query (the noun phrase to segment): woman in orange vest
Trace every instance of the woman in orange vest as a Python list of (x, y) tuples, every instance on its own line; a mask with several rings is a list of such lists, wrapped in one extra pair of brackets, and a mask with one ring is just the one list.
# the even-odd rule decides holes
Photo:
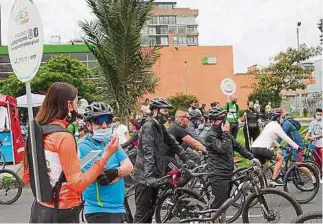
[[(103, 169), (107, 161), (114, 152), (118, 150), (119, 146), (118, 138), (115, 138), (107, 145), (103, 154), (86, 173), (82, 173), (79, 159), (77, 153), (77, 147), (73, 135), (67, 132), (56, 132), (43, 136), (43, 146), (45, 153), (46, 166), (50, 184), (53, 189), (59, 180), (61, 175), (65, 174), (65, 180), (62, 184), (58, 194), (56, 206), (54, 208), (54, 202), (38, 202), (35, 200), (31, 208), (30, 223), (78, 223), (82, 200), (81, 199), (81, 192), (86, 189), (88, 185), (95, 181)], [(49, 89), (42, 106), (35, 120), (41, 125), (54, 124), (66, 128), (69, 122), (76, 118), (77, 111), (78, 93), (77, 89), (73, 86), (66, 83), (56, 82)], [(25, 163), (24, 170), (24, 183), (29, 182), (29, 163)]]

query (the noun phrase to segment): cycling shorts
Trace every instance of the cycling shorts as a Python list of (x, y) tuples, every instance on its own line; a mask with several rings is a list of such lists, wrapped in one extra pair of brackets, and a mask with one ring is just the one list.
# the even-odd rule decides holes
[[(292, 157), (292, 161), (298, 162), (302, 162), (303, 158), (303, 152), (301, 151), (299, 151), (295, 149), (291, 149)], [(283, 156), (285, 160), (288, 158), (288, 148), (283, 148), (282, 151)]]
[(255, 158), (256, 158), (263, 164), (265, 164), (267, 160), (272, 160), (276, 158), (276, 154), (272, 151), (266, 148), (262, 148), (254, 147), (255, 148), (251, 148), (251, 151)]

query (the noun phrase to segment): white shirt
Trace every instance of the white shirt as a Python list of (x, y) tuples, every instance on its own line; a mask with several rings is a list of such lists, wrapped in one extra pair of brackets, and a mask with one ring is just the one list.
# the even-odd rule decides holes
[(128, 127), (122, 124), (120, 124), (116, 129), (115, 127), (113, 134), (118, 136), (119, 138), (119, 144), (121, 144), (125, 143), (128, 139), (126, 133), (130, 132), (128, 131)]
[(260, 135), (253, 143), (251, 147), (252, 148), (265, 148), (269, 149), (273, 147), (274, 146), (279, 146), (279, 145), (276, 141), (277, 137), (281, 138), (295, 149), (298, 149), (299, 147), (296, 143), (291, 140), (283, 130), (280, 124), (276, 121), (271, 121), (266, 125), (264, 129)]
[[(311, 132), (312, 136), (316, 136), (322, 134), (322, 130), (323, 124), (322, 119), (321, 121), (313, 120), (310, 124), (309, 128), (309, 132)], [(322, 138), (319, 139), (313, 142), (314, 146), (318, 147), (322, 147)]]

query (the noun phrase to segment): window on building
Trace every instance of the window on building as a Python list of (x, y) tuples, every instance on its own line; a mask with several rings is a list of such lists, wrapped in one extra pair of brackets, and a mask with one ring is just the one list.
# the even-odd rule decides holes
[(177, 44), (186, 44), (186, 36), (178, 36), (177, 39)]
[(149, 27), (148, 30), (148, 34), (156, 34), (156, 27)]
[(169, 33), (177, 33), (177, 26), (169, 26)]
[(187, 26), (187, 32), (190, 33), (194, 33), (198, 32), (197, 29), (197, 27), (195, 26)]
[(186, 31), (186, 26), (178, 26), (178, 33), (180, 34), (184, 34)]
[(164, 46), (168, 45), (168, 37), (160, 37), (161, 43), (160, 41), (160, 45)]
[(185, 24), (185, 17), (181, 16), (177, 16), (176, 19), (176, 24)]
[(176, 24), (176, 17), (174, 16), (169, 16), (169, 24)]
[(152, 24), (158, 24), (158, 16), (153, 16), (152, 19)]
[(169, 10), (173, 9), (173, 5), (171, 4), (160, 4), (159, 3), (158, 8), (164, 10)]
[(160, 34), (168, 34), (168, 27), (166, 26), (161, 26), (160, 29)]
[(194, 37), (193, 43), (196, 45), (198, 45), (198, 38), (199, 37), (195, 36)]
[(149, 45), (153, 46), (156, 45), (156, 37), (150, 37), (149, 41)]
[(194, 37), (192, 36), (187, 36), (187, 44), (189, 45), (193, 45), (194, 43)]
[(169, 17), (167, 16), (160, 16), (159, 19), (159, 24), (169, 24)]

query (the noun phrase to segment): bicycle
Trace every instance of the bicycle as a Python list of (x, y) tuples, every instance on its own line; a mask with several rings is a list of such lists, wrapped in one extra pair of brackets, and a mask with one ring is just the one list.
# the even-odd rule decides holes
[(303, 223), (307, 222), (312, 223), (322, 223), (322, 211), (316, 211), (312, 212), (308, 212), (301, 215), (292, 220), (290, 223)]
[[(219, 209), (213, 209), (209, 207), (206, 207), (199, 203), (193, 204), (189, 204), (190, 210), (180, 214), (176, 218), (172, 219), (172, 222), (186, 223), (193, 222), (215, 222), (225, 213), (238, 193), (243, 189), (252, 187), (254, 191), (246, 200), (241, 210), (242, 220), (245, 223), (250, 223), (251, 221), (255, 221), (260, 224), (262, 221), (252, 219), (262, 217), (265, 221), (272, 222), (286, 222), (286, 220), (280, 220), (288, 217), (278, 214), (284, 210), (276, 204), (271, 207), (269, 205), (270, 201), (268, 196), (276, 196), (287, 201), (287, 208), (290, 209), (289, 216), (298, 216), (302, 214), (302, 210), (300, 206), (290, 195), (283, 191), (272, 188), (261, 188), (259, 184), (259, 179), (257, 179), (263, 175), (263, 170), (255, 165), (242, 171), (243, 175), (233, 180), (235, 182), (241, 181), (234, 194), (229, 197)], [(260, 215), (256, 215), (252, 214), (256, 208), (261, 210)], [(251, 205), (256, 199), (258, 206), (254, 209)], [(280, 201), (276, 199), (275, 202)], [(211, 206), (211, 203), (207, 204)], [(284, 206), (284, 203), (280, 204)]]
[[(180, 179), (181, 173), (182, 171), (174, 167), (175, 168), (168, 172), (165, 176), (160, 178), (157, 180), (159, 191), (157, 200), (154, 208), (155, 212), (155, 219), (158, 224), (166, 221), (162, 218), (163, 214), (162, 214), (164, 210), (168, 211), (170, 210), (174, 210), (174, 208), (185, 208), (185, 204), (179, 204), (179, 199), (184, 198), (196, 199), (201, 202), (206, 204), (206, 202), (198, 193), (191, 189), (183, 188), (182, 186), (186, 185), (189, 180), (187, 179)], [(126, 220), (129, 224), (133, 222), (133, 215), (128, 202), (130, 197), (135, 194), (135, 186), (133, 185), (126, 191), (125, 202), (126, 216)], [(186, 166), (182, 166), (184, 170)], [(173, 208), (169, 208), (169, 206), (174, 207)], [(168, 217), (167, 213), (165, 217)]]
[[(22, 193), (23, 184), (22, 181), (16, 173), (10, 170), (6, 169), (2, 169), (1, 171), (0, 169), (0, 191), (4, 193), (0, 193), (0, 204), (6, 205), (11, 204), (17, 201), (20, 197)], [(9, 197), (7, 201), (6, 198)], [(17, 190), (16, 192), (13, 190)]]
[[(283, 180), (284, 184), (283, 189), (290, 194), (301, 204), (305, 204), (313, 200), (317, 194), (319, 190), (319, 175), (313, 166), (304, 162), (300, 163), (296, 163), (292, 158), (292, 148), (286, 147), (287, 155), (284, 159), (284, 163), (279, 175)], [(275, 162), (269, 161), (272, 164), (268, 167), (264, 169), (270, 172), (264, 172), (266, 177), (264, 183), (266, 188), (271, 186), (267, 183), (268, 174), (270, 173), (272, 176), (273, 170), (274, 165), (275, 167)], [(315, 181), (314, 184), (312, 180), (306, 173), (306, 168), (314, 176)], [(307, 197), (301, 198), (306, 193), (310, 193)], [(307, 183), (311, 183), (307, 187), (305, 186)]]
[(6, 162), (5, 157), (1, 150), (2, 145), (3, 147), (3, 143), (4, 142), (0, 141), (0, 169), (5, 169)]
[[(310, 164), (316, 169), (319, 174), (320, 178), (322, 178), (322, 169), (320, 168), (322, 165), (322, 160), (318, 154), (311, 140), (307, 145), (306, 143), (306, 147), (303, 152), (303, 161)], [(318, 163), (314, 160), (314, 156), (320, 163), (321, 164), (316, 164)]]

